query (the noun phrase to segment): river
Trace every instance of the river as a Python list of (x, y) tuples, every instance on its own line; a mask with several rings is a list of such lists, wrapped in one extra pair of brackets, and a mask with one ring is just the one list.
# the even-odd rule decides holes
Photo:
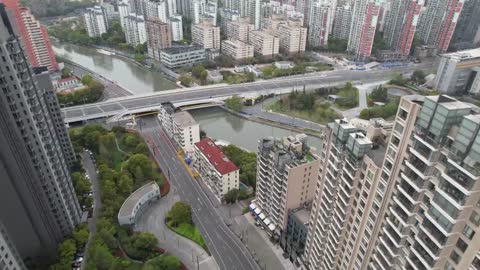
[(178, 88), (173, 82), (167, 79), (161, 74), (140, 66), (133, 62), (117, 56), (113, 56), (100, 53), (95, 49), (71, 44), (67, 44), (54, 41), (52, 45), (56, 55), (74, 62), (95, 72), (113, 81), (136, 94), (148, 93), (158, 91), (173, 89)]
[[(251, 121), (245, 119), (227, 112), (220, 108), (216, 107), (199, 109), (189, 111), (195, 120), (200, 124), (200, 128), (206, 132), (207, 136), (216, 139), (223, 140), (248, 150), (256, 152), (258, 148), (258, 143), (259, 139), (271, 136), (277, 138), (282, 138), (289, 135), (294, 135), (299, 133), (284, 129), (263, 124)], [(307, 143), (316, 149), (320, 149), (321, 141), (318, 137), (309, 136)]]

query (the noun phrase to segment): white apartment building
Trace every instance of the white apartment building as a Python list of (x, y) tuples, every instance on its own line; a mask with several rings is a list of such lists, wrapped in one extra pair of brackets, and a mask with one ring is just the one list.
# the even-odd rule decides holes
[(310, 8), (309, 26), (308, 31), (308, 35), (307, 39), (309, 46), (313, 48), (327, 45), (328, 41), (328, 37), (330, 33), (331, 15), (332, 6), (328, 3), (324, 3), (323, 1), (316, 2), (312, 1)]
[(147, 40), (146, 26), (145, 21), (142, 16), (138, 16), (132, 13), (128, 16), (124, 18), (126, 26), (125, 33), (127, 43), (133, 46), (138, 46), (136, 45), (144, 44)]
[(118, 7), (118, 11), (120, 22), (123, 30), (124, 32), (126, 28), (126, 24), (125, 17), (129, 16), (130, 12), (128, 4), (127, 4), (123, 2), (119, 3), (117, 7)]
[(359, 269), (357, 257), (363, 258), (367, 255), (364, 248), (359, 246), (365, 234), (367, 242), (371, 234), (371, 230), (381, 203), (375, 200), (375, 190), (379, 184), (380, 169), (385, 155), (385, 146), (392, 128), (393, 124), (380, 119), (364, 120), (354, 119), (349, 122), (343, 119), (338, 119), (329, 124), (324, 136), (322, 151), (320, 158), (320, 173), (312, 206), (308, 235), (304, 257), (309, 269), (327, 270), (334, 269)]
[(108, 21), (111, 21), (113, 18), (115, 13), (114, 6), (112, 4), (108, 3), (102, 3), (101, 6), (104, 11), (105, 14)]
[(24, 264), (14, 245), (10, 239), (9, 240), (8, 234), (3, 226), (0, 222), (0, 269), (5, 270), (25, 270), (28, 268)]
[(182, 16), (177, 14), (175, 14), (171, 16), (170, 15), (169, 22), (171, 29), (172, 37), (172, 41), (179, 41), (183, 40), (183, 29)]
[(168, 135), (174, 139), (178, 144), (185, 152), (190, 153), (193, 151), (193, 145), (200, 141), (200, 130), (199, 125), (187, 111), (181, 111), (175, 112), (175, 109), (171, 103), (162, 104), (158, 117), (162, 126)]
[(352, 14), (353, 7), (349, 5), (343, 5), (337, 7), (335, 13), (335, 19), (333, 22), (333, 36), (337, 39), (348, 40), (350, 32), (351, 23), (352, 17), (353, 12)]
[(206, 7), (206, 3), (207, 4), (205, 0), (191, 0), (190, 3), (190, 13), (192, 21), (193, 24), (197, 24), (201, 23), (201, 19), (202, 19), (205, 12)]
[(255, 53), (267, 58), (272, 58), (279, 54), (279, 38), (265, 31), (251, 31), (249, 35), (249, 44), (253, 46)]
[(282, 230), (286, 229), (288, 213), (289, 210), (295, 209), (307, 203), (311, 202), (314, 197), (315, 186), (318, 180), (319, 164), (318, 157), (312, 153), (306, 141), (307, 136), (304, 134), (300, 134), (295, 137), (291, 136), (278, 140), (271, 138), (266, 138), (259, 141), (259, 148), (257, 156), (257, 177), (256, 196), (253, 202), (255, 206), (254, 213), (269, 234), (279, 237)]
[(306, 48), (307, 32), (307, 28), (302, 27), (303, 23), (303, 20), (296, 18), (289, 18), (287, 23), (283, 23), (279, 25), (276, 34), (279, 38), (279, 50), (284, 53), (289, 54), (293, 54), (300, 53), (304, 52)]
[(239, 189), (240, 185), (239, 174), (240, 170), (233, 162), (228, 159), (217, 145), (209, 138), (205, 138), (194, 144), (194, 167), (201, 176), (202, 179), (212, 191), (220, 202), (224, 195), (229, 191), (233, 189)]
[(222, 43), (221, 50), (222, 54), (229, 56), (233, 59), (237, 61), (242, 60), (253, 57), (254, 55), (254, 50), (253, 46), (241, 41), (237, 40), (223, 40)]
[(211, 18), (214, 26), (217, 26), (217, 22), (218, 4), (218, 0), (207, 0), (206, 7), (205, 5), (205, 10), (203, 16), (206, 17)]
[(249, 42), (249, 33), (254, 30), (254, 25), (250, 23), (249, 18), (240, 18), (236, 21), (228, 21), (226, 26), (227, 26), (226, 30), (227, 38), (230, 39), (235, 39), (244, 42)]
[(162, 22), (167, 22), (168, 16), (168, 12), (167, 1), (163, 0), (158, 1), (156, 0), (149, 0), (145, 1), (145, 19), (151, 19), (155, 18), (160, 20)]
[(213, 23), (211, 19), (204, 18), (201, 23), (192, 26), (192, 43), (201, 46), (206, 49), (220, 49), (220, 28), (213, 25)]
[(254, 25), (255, 30), (259, 30), (261, 26), (261, 0), (244, 0), (242, 1), (246, 1), (248, 14), (244, 16), (248, 16), (250, 19), (250, 23)]
[(440, 55), (440, 62), (434, 82), (434, 88), (442, 93), (449, 94), (459, 94), (470, 93), (476, 95), (480, 95), (480, 48), (474, 49), (444, 54)]
[(85, 13), (84, 14), (85, 25), (88, 33), (89, 37), (94, 37), (101, 36), (102, 34), (107, 32), (108, 26), (108, 21), (105, 13), (102, 8), (103, 7), (97, 6), (92, 7), (94, 8), (87, 8)]

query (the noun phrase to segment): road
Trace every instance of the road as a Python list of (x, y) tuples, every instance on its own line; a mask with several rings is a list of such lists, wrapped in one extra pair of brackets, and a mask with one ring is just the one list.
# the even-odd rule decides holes
[(163, 172), (167, 172), (171, 184), (176, 191), (180, 199), (187, 202), (192, 206), (193, 214), (193, 220), (200, 230), (205, 239), (208, 248), (215, 259), (220, 269), (237, 270), (256, 270), (260, 269), (252, 256), (241, 242), (225, 224), (218, 211), (203, 191), (196, 180), (190, 176), (177, 156), (177, 148), (172, 141), (163, 131), (160, 126), (155, 117), (142, 118), (140, 131), (147, 141), (152, 152), (162, 168)]
[[(81, 121), (111, 116), (119, 114), (127, 110), (131, 110), (158, 106), (163, 102), (170, 101), (174, 102), (226, 97), (236, 94), (240, 94), (259, 93), (264, 94), (286, 92), (290, 92), (293, 88), (302, 89), (304, 85), (311, 87), (326, 87), (341, 84), (349, 81), (359, 83), (371, 83), (388, 80), (393, 73), (408, 73), (413, 67), (403, 68), (388, 70), (361, 71), (347, 70), (333, 71), (321, 73), (298, 75), (274, 79), (236, 85), (202, 87), (198, 88), (180, 89), (150, 93), (141, 95), (122, 97), (98, 103), (70, 107), (62, 109), (66, 123)], [(434, 64), (421, 63), (413, 68), (418, 69), (430, 70)]]

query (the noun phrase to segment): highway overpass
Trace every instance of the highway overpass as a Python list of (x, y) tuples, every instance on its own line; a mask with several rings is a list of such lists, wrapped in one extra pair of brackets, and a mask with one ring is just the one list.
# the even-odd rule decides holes
[(192, 88), (187, 88), (156, 92), (147, 94), (128, 96), (109, 100), (93, 104), (89, 104), (65, 108), (61, 109), (66, 123), (82, 122), (83, 121), (114, 116), (128, 112), (143, 112), (155, 110), (163, 102), (180, 102), (191, 105), (208, 101), (216, 101), (225, 99), (234, 95), (239, 95), (244, 97), (275, 93), (277, 94), (290, 92), (293, 89), (303, 90), (304, 85), (307, 90), (324, 87), (334, 86), (343, 84), (347, 82), (360, 83), (368, 83), (385, 81), (390, 79), (393, 73), (409, 73), (414, 69), (419, 69), (428, 70), (432, 68), (433, 64), (423, 64), (411, 67), (390, 70), (360, 71), (345, 70), (292, 76), (236, 85), (227, 85)]

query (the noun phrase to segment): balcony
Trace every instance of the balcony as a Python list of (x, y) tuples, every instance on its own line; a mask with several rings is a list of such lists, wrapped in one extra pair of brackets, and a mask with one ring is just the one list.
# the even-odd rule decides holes
[(429, 255), (435, 259), (438, 259), (438, 256), (440, 252), (440, 248), (432, 241), (431, 241), (430, 237), (423, 232), (419, 232), (421, 233), (415, 237), (415, 240), (422, 245), (423, 245), (426, 250), (429, 254)]
[(447, 236), (429, 220), (429, 216), (427, 213), (427, 219), (424, 219), (422, 226), (420, 227), (427, 235), (431, 236), (432, 241), (436, 241), (437, 246), (444, 246), (446, 242), (447, 238)]
[[(407, 257), (407, 260), (410, 265), (412, 270), (427, 270), (427, 269), (419, 259), (413, 254), (409, 257)], [(409, 269), (407, 265), (407, 270)]]
[(447, 165), (446, 166), (446, 175), (449, 177), (445, 179), (457, 181), (456, 182), (460, 185), (467, 190), (471, 189), (475, 182), (473, 179), (464, 172), (461, 170), (465, 170), (466, 169), (462, 168), (456, 164), (452, 163), (453, 162), (449, 160)]
[(429, 268), (433, 268), (432, 267), (435, 262), (434, 260), (422, 246), (417, 242), (411, 249), (418, 257), (423, 263), (423, 264)]
[(404, 225), (408, 224), (408, 219), (409, 217), (400, 206), (396, 205), (396, 206), (391, 207), (391, 210), (393, 214), (397, 216), (397, 217)]

